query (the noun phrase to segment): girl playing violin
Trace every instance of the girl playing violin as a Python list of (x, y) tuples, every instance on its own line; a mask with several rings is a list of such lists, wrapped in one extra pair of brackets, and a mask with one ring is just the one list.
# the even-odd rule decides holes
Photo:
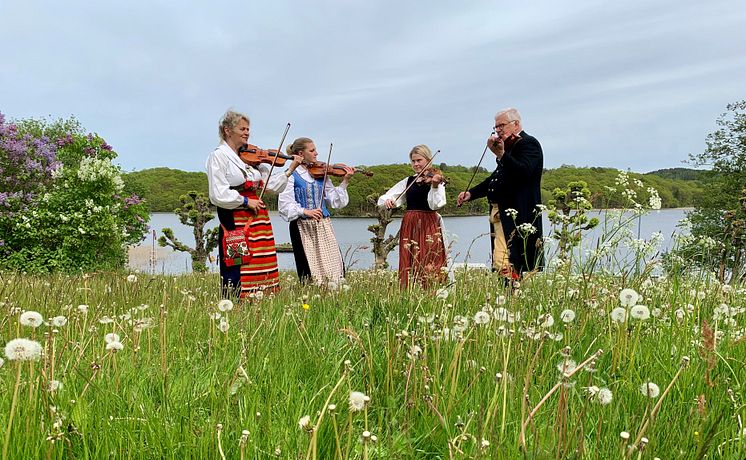
[[(249, 297), (260, 291), (274, 292), (279, 286), (278, 270), (275, 246), (271, 225), (265, 203), (257, 196), (266, 181), (268, 191), (279, 193), (286, 187), (288, 177), (302, 160), (296, 156), (285, 174), (277, 170), (270, 176), (270, 164), (261, 164), (255, 168), (243, 162), (239, 156), (239, 149), (248, 142), (250, 121), (246, 115), (229, 110), (221, 119), (218, 128), (221, 143), (209, 156), (206, 163), (210, 201), (215, 205), (221, 226), (219, 230), (219, 253), (222, 295), (226, 298), (232, 296)], [(240, 257), (234, 258), (226, 255), (225, 244), (227, 233), (243, 228), (247, 250)]]
[(415, 174), (400, 181), (378, 199), (378, 206), (390, 209), (406, 204), (407, 209), (402, 221), (399, 237), (399, 278), (401, 287), (405, 288), (415, 281), (425, 288), (444, 279), (445, 275), (442, 270), (446, 263), (445, 247), (443, 238), (444, 230), (441, 217), (436, 211), (446, 205), (446, 195), (442, 176), (439, 171), (427, 168), (433, 157), (431, 150), (425, 145), (418, 145), (412, 149), (409, 156), (412, 168)]
[(356, 171), (352, 168), (345, 166), (343, 180), (336, 188), (328, 177), (314, 178), (310, 172), (317, 160), (317, 151), (313, 140), (301, 136), (285, 149), (288, 154), (303, 157), (303, 163), (288, 177), (288, 184), (284, 191), (279, 195), (278, 208), (280, 214), (289, 224), (290, 235), (298, 276), (302, 282), (312, 281), (320, 286), (338, 282), (344, 275), (344, 266), (341, 253), (332, 227), (328, 208), (342, 208), (348, 204), (349, 198), (347, 191), (350, 176)]

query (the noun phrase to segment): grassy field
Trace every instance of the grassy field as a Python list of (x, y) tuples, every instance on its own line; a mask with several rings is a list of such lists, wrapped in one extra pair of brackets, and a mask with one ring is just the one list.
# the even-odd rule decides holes
[[(3, 275), (0, 296), (4, 313), (0, 329), (5, 361), (0, 370), (0, 418), (4, 458), (618, 458), (745, 458), (743, 386), (745, 375), (744, 289), (700, 280), (638, 278), (624, 284), (621, 278), (577, 276), (560, 267), (526, 279), (515, 293), (507, 292), (498, 279), (485, 272), (457, 273), (453, 284), (439, 292), (399, 291), (393, 272), (355, 271), (334, 291), (300, 286), (292, 273), (283, 273), (281, 293), (221, 311), (217, 276), (150, 277), (142, 274), (93, 274), (79, 277)], [(28, 343), (12, 342), (19, 337), (39, 342), (41, 351)]]

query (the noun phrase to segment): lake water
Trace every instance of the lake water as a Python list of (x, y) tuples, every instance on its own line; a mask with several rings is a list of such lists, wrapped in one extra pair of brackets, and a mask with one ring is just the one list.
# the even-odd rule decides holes
[[(170, 227), (178, 239), (189, 246), (195, 246), (191, 228), (181, 224), (174, 213), (155, 213), (150, 216), (151, 231), (145, 241), (130, 250), (129, 266), (133, 269), (149, 273), (153, 272), (172, 274), (191, 272), (191, 261), (188, 254), (174, 251), (170, 248), (162, 248), (153, 242), (153, 231), (156, 239), (161, 236), (163, 228)], [(486, 216), (444, 217), (446, 230), (451, 249), (451, 257), (456, 264), (464, 262), (490, 264), (490, 254), (489, 227)], [(370, 218), (338, 218), (332, 220), (337, 238), (348, 269), (366, 269), (373, 265), (370, 238), (374, 235), (368, 231), (368, 226), (378, 221)], [(681, 231), (677, 226), (686, 213), (686, 209), (667, 209), (653, 212), (635, 220), (631, 226), (632, 232), (644, 239), (649, 239), (652, 234), (659, 231), (663, 234), (662, 250), (670, 247), (672, 233)], [(270, 216), (277, 244), (289, 242), (288, 224), (277, 213), (271, 212)], [(591, 216), (599, 217), (602, 222), (584, 241), (593, 247), (601, 235), (605, 213), (592, 211)], [(279, 269), (294, 270), (295, 264), (292, 253), (278, 253)], [(388, 264), (395, 269), (399, 263), (398, 248), (389, 254)], [(387, 227), (387, 234), (397, 233), (402, 219), (396, 219)], [(544, 219), (544, 236), (548, 234), (550, 227), (545, 214)], [(217, 263), (209, 263), (210, 271), (218, 272)], [(218, 224), (216, 218), (206, 226), (214, 229)], [(150, 262), (155, 254), (155, 263)], [(217, 249), (214, 254), (217, 259)]]
[[(151, 231), (144, 242), (130, 250), (129, 267), (140, 271), (172, 274), (191, 272), (191, 261), (188, 254), (159, 247), (153, 240), (153, 231), (159, 238), (164, 227), (170, 227), (178, 239), (189, 246), (195, 246), (191, 228), (182, 225), (174, 213), (153, 213), (150, 221)], [(486, 215), (466, 217), (445, 217), (444, 222), (451, 249), (451, 257), (456, 264), (464, 262), (490, 264), (489, 226)], [(348, 269), (366, 269), (372, 267), (373, 259), (370, 240), (373, 234), (366, 229), (377, 220), (370, 218), (333, 218), (333, 226)], [(661, 232), (664, 238), (661, 248), (665, 250), (671, 245), (673, 232), (682, 232), (677, 226), (686, 213), (686, 209), (668, 209), (653, 212), (633, 221), (630, 228), (633, 233), (644, 239), (649, 239), (654, 232)], [(288, 224), (276, 212), (270, 214), (277, 244), (289, 242)], [(605, 213), (592, 211), (591, 216), (599, 217), (602, 222), (584, 241), (593, 247), (601, 235)], [(295, 270), (293, 253), (278, 253), (278, 262), (281, 269)], [(394, 270), (398, 265), (398, 248), (389, 254), (388, 261)], [(386, 230), (388, 235), (398, 231), (402, 219), (395, 219)], [(544, 235), (548, 236), (550, 225), (544, 215)], [(207, 224), (208, 229), (218, 225), (217, 218)], [(210, 263), (210, 271), (218, 271), (217, 263)], [(150, 263), (155, 254), (155, 263)]]

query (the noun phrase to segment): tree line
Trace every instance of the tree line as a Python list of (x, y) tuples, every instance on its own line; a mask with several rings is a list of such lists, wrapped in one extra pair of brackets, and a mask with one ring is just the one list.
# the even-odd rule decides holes
[[(190, 172), (162, 167), (130, 172), (124, 175), (126, 189), (143, 197), (151, 212), (172, 212), (181, 205), (179, 197), (191, 191), (207, 192), (207, 178), (205, 172)], [(594, 208), (612, 208), (625, 206), (615, 183), (618, 173), (617, 169), (596, 167), (577, 167), (570, 165), (564, 165), (558, 168), (545, 170), (542, 182), (542, 197), (545, 204), (549, 201), (555, 188), (561, 188), (573, 181), (584, 181), (593, 192), (590, 200)], [(630, 179), (637, 179), (647, 187), (653, 187), (659, 192), (663, 208), (694, 207), (704, 192), (701, 181), (707, 171), (682, 168), (674, 168), (642, 174), (629, 172)], [(350, 201), (347, 207), (333, 211), (336, 216), (368, 216), (374, 212), (375, 199), (397, 182), (412, 173), (409, 164), (390, 164), (365, 167), (374, 174), (371, 178), (357, 174), (352, 177), (348, 189)], [(458, 193), (466, 188), (474, 172), (474, 168), (442, 164), (436, 165), (450, 181), (446, 187), (448, 203), (442, 213), (446, 215), (466, 215), (483, 214), (487, 212), (487, 204), (485, 200), (467, 203), (459, 209), (455, 204)], [(472, 182), (472, 186), (488, 176), (490, 171), (480, 167)], [(277, 209), (277, 196), (267, 196), (269, 209)], [(336, 184), (340, 181), (333, 178)]]

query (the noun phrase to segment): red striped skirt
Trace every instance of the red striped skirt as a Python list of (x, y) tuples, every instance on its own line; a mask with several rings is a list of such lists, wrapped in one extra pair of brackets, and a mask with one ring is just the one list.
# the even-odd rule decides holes
[[(266, 294), (277, 291), (279, 287), (279, 276), (275, 243), (269, 215), (266, 209), (261, 209), (256, 215), (250, 210), (234, 210), (234, 219), (236, 228), (245, 228), (248, 224), (247, 235), (248, 244), (251, 255), (250, 261), (240, 267), (240, 283), (241, 287), (240, 298), (245, 298), (258, 291), (262, 291)], [(256, 191), (252, 189), (239, 192), (244, 196), (253, 199), (258, 199)]]
[(446, 275), (442, 270), (446, 263), (446, 257), (439, 215), (433, 211), (407, 210), (402, 220), (399, 243), (399, 278), (401, 287), (406, 288), (412, 283), (418, 283), (424, 288), (442, 282)]

